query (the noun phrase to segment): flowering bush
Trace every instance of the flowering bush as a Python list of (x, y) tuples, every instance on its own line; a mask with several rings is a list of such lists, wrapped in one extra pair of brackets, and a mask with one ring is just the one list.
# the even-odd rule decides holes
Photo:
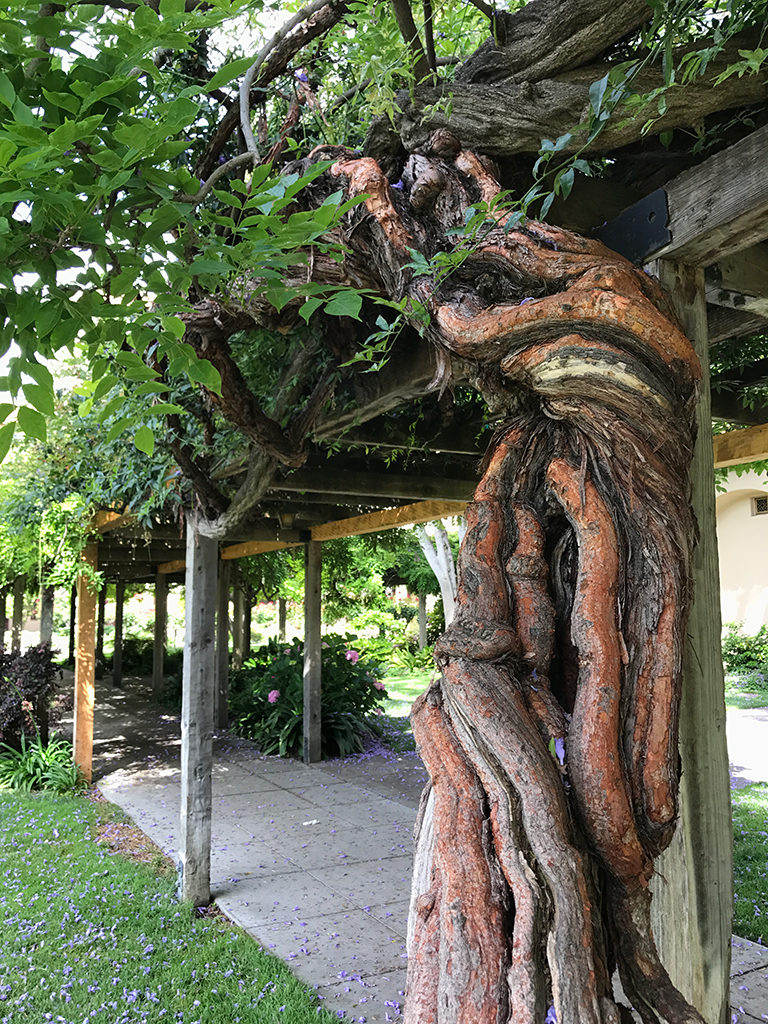
[(18, 750), (24, 736), (31, 737), (40, 732), (45, 736), (47, 731), (47, 712), (54, 691), (55, 671), (50, 646), (46, 644), (31, 648), (23, 654), (7, 653), (0, 648), (0, 739)]
[[(297, 639), (290, 643), (273, 640), (257, 650), (241, 669), (230, 673), (229, 719), (240, 734), (255, 741), (263, 753), (284, 755), (300, 751), (303, 734), (303, 643)], [(373, 719), (386, 695), (384, 684), (377, 679), (378, 664), (363, 657), (353, 644), (357, 638), (327, 635), (322, 643), (322, 747), (324, 756), (343, 756), (362, 749), (365, 735), (372, 730)]]

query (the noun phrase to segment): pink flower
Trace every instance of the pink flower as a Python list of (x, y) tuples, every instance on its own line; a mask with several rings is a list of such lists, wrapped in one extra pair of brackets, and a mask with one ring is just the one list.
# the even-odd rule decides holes
[(384, 691), (385, 689), (385, 685), (382, 681), (374, 680), (374, 686), (377, 690)]
[(345, 655), (346, 660), (350, 661), (352, 664), (356, 664), (359, 659), (360, 655), (358, 651), (352, 650), (348, 650)]
[(268, 703), (272, 704), (276, 703), (280, 696), (280, 691), (276, 689), (271, 691), (270, 691), (267, 697)]

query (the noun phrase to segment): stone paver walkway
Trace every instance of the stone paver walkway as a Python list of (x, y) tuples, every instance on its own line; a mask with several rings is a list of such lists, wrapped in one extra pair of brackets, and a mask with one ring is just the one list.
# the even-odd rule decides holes
[[(214, 741), (212, 885), (218, 907), (272, 952), (287, 961), (298, 976), (319, 990), (328, 1007), (350, 1021), (397, 1021), (405, 987), (405, 941), (412, 852), (412, 831), (425, 772), (416, 755), (391, 756), (380, 753), (308, 767), (294, 761), (262, 757), (248, 742), (225, 736)], [(103, 795), (121, 807), (173, 859), (177, 852), (180, 790), (178, 717), (160, 713), (149, 704), (149, 688), (133, 679), (126, 690), (114, 690), (107, 681), (98, 686), (93, 773)], [(768, 1022), (768, 948), (735, 938), (733, 947), (732, 1024)], [(768, 781), (767, 743), (751, 738), (750, 726), (738, 726), (739, 765), (731, 765), (734, 782)]]

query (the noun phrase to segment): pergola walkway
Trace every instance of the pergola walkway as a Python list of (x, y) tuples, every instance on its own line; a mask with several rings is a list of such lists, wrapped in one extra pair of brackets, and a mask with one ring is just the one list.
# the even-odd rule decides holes
[[(212, 891), (219, 908), (273, 953), (285, 960), (302, 980), (317, 988), (331, 1010), (345, 1012), (347, 1021), (397, 1021), (405, 987), (406, 959), (405, 942), (412, 855), (412, 829), (426, 772), (417, 756), (379, 753), (307, 766), (297, 761), (261, 756), (249, 742), (225, 734), (214, 741), (212, 872)], [(150, 683), (128, 678), (124, 689), (114, 689), (107, 679), (99, 684), (94, 742), (94, 779), (105, 797), (121, 807), (164, 852), (175, 859), (179, 842), (180, 781), (178, 716), (162, 713), (152, 704)], [(768, 1022), (768, 949), (734, 937), (731, 999), (733, 1024)]]

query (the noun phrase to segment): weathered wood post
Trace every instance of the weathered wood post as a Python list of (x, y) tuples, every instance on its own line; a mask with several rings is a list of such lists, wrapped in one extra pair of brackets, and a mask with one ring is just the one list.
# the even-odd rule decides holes
[[(74, 722), (73, 726), (74, 744), (73, 758), (89, 782), (92, 778), (93, 728), (95, 685), (96, 613), (98, 593), (94, 584), (89, 578), (87, 573), (81, 572), (77, 584), (77, 644), (75, 657), (74, 704)], [(98, 543), (91, 543), (84, 548), (80, 555), (81, 564), (95, 571), (98, 565)]]
[(728, 761), (726, 741), (723, 672), (720, 642), (721, 632), (709, 378), (704, 270), (663, 260), (659, 264), (659, 278), (671, 294), (688, 337), (693, 341), (704, 372), (698, 412), (698, 436), (691, 471), (693, 505), (701, 535), (694, 556), (694, 599), (689, 622), (680, 724), (680, 750), (682, 769), (679, 824), (672, 844), (659, 860), (655, 877), (654, 930), (664, 963), (673, 981), (710, 1024), (724, 1024), (728, 1019), (733, 867)]
[(229, 611), (231, 566), (229, 561), (220, 559), (218, 567), (216, 643), (216, 670), (215, 723), (217, 729), (226, 729), (228, 722), (228, 687), (229, 665)]
[(14, 580), (13, 589), (13, 609), (11, 651), (16, 654), (20, 653), (23, 622), (23, 611), (26, 581), (25, 577), (19, 576)]
[(5, 635), (7, 624), (7, 589), (3, 588), (0, 592), (0, 648), (4, 648), (5, 644)]
[(98, 604), (95, 657), (95, 669), (96, 679), (102, 679), (104, 672), (104, 639), (107, 587), (106, 582), (98, 594)]
[(77, 586), (76, 584), (71, 588), (70, 601), (69, 632), (68, 653), (68, 664), (74, 665), (75, 659), (76, 628), (77, 614)]
[(181, 796), (179, 864), (181, 897), (196, 906), (206, 906), (210, 901), (210, 855), (212, 798), (211, 791), (212, 745), (214, 717), (215, 643), (218, 542), (197, 532), (197, 519), (188, 512), (186, 531), (185, 628), (181, 730)]
[(305, 547), (304, 645), (303, 685), (304, 689), (303, 759), (306, 765), (320, 761), (322, 755), (321, 732), (321, 685), (322, 681), (321, 660), (322, 651), (321, 608), (322, 546), (320, 541), (309, 541)]
[(125, 590), (125, 582), (118, 580), (115, 586), (115, 607), (114, 640), (112, 667), (112, 680), (113, 686), (122, 686), (123, 636), (123, 621)]
[(419, 649), (422, 650), (427, 646), (427, 621), (426, 594), (419, 591), (418, 598), (418, 619), (419, 641)]
[(237, 669), (241, 668), (245, 657), (244, 648), (244, 632), (245, 598), (242, 586), (238, 580), (233, 591), (233, 614), (232, 661), (233, 667)]
[(51, 644), (52, 640), (54, 607), (54, 586), (44, 586), (41, 588), (40, 603), (40, 644)]
[(163, 686), (165, 654), (167, 634), (167, 598), (168, 594), (167, 575), (157, 572), (155, 580), (155, 608), (153, 654), (152, 685), (152, 692), (153, 700), (157, 703)]
[(287, 620), (287, 605), (285, 597), (278, 597), (278, 638), (281, 642), (286, 640)]
[(252, 637), (252, 603), (253, 595), (251, 589), (249, 588), (243, 592), (244, 596), (243, 636), (243, 647), (244, 661), (251, 657)]

